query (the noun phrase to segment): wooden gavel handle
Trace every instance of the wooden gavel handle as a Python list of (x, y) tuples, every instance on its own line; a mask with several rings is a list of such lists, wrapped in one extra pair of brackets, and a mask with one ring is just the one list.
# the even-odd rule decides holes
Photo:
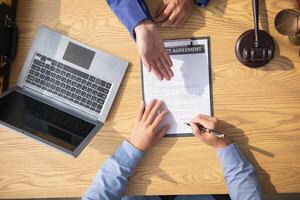
[(300, 0), (296, 0), (298, 7), (299, 10), (300, 8)]

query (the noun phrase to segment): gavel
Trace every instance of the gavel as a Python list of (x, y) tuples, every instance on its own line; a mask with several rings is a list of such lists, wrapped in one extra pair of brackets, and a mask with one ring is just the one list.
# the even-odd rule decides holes
[(249, 30), (245, 32), (238, 38), (235, 49), (236, 55), (239, 61), (244, 65), (248, 67), (254, 68), (261, 67), (265, 65), (270, 62), (273, 58), (275, 53), (275, 45), (273, 39), (270, 34), (264, 31), (259, 29), (259, 0), (252, 0), (253, 19), (254, 23), (254, 29)]

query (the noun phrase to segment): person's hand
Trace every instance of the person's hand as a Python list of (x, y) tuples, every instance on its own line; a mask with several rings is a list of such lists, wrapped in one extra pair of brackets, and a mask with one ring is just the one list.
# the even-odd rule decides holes
[(173, 64), (169, 55), (166, 51), (165, 47), (160, 35), (155, 26), (152, 22), (148, 21), (138, 25), (135, 29), (136, 37), (136, 43), (139, 54), (143, 63), (149, 72), (152, 71), (156, 77), (160, 80), (167, 79), (165, 80), (170, 80), (174, 75), (171, 68)]
[(146, 109), (144, 103), (141, 104), (135, 125), (130, 136), (128, 140), (133, 145), (138, 149), (145, 152), (148, 149), (157, 143), (167, 132), (169, 128), (169, 125), (166, 125), (160, 129), (159, 128), (160, 123), (162, 122), (168, 113), (168, 110), (161, 110), (163, 103), (164, 102), (160, 101), (153, 99), (149, 104)]
[(192, 0), (163, 0), (163, 2), (158, 10), (156, 14), (155, 21), (159, 26), (164, 27), (182, 27), (185, 22), (186, 22), (190, 15), (193, 7), (194, 1)]
[(227, 137), (223, 138), (220, 138), (213, 135), (209, 133), (204, 133), (199, 129), (197, 125), (199, 125), (211, 130), (217, 130), (218, 126), (218, 120), (217, 118), (204, 115), (198, 115), (197, 117), (190, 121), (190, 124), (194, 135), (199, 138), (204, 143), (216, 149), (220, 149), (224, 148), (230, 144), (231, 143), (229, 139)]

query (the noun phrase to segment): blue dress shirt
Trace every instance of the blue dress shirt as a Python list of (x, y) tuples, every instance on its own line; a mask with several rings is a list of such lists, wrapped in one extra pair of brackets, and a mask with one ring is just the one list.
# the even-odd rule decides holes
[[(141, 22), (145, 20), (151, 20), (152, 18), (145, 2), (145, 0), (107, 0), (107, 2), (111, 9), (128, 30), (132, 37), (135, 38), (134, 32), (134, 28)], [(209, 0), (196, 0), (195, 3), (200, 6), (206, 6)]]
[[(134, 169), (144, 155), (144, 153), (137, 149), (135, 147), (125, 140), (113, 156), (112, 156), (103, 164), (102, 168), (98, 170), (97, 174), (88, 190), (83, 196), (83, 200), (120, 200), (121, 198), (124, 200), (157, 200), (160, 198), (151, 196), (139, 197), (121, 197), (126, 187), (128, 178), (132, 175)], [(223, 149), (218, 151), (218, 156), (222, 164), (225, 178), (228, 188), (229, 194), (232, 200), (260, 200), (262, 199), (260, 186), (256, 174), (255, 169), (243, 155), (235, 144), (231, 144)], [(214, 199), (210, 196), (198, 196), (197, 199), (208, 200)], [(180, 196), (175, 199), (184, 199), (186, 200), (192, 198), (187, 196), (183, 197)]]

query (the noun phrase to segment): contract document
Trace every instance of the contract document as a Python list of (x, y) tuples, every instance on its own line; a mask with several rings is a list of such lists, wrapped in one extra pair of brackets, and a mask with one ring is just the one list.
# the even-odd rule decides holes
[(149, 73), (142, 64), (143, 97), (146, 104), (147, 105), (153, 98), (164, 101), (165, 107), (169, 110), (169, 114), (161, 125), (170, 124), (171, 126), (167, 134), (169, 136), (191, 136), (192, 134), (191, 128), (185, 124), (195, 117), (199, 114), (212, 115), (211, 81), (210, 65), (210, 45), (209, 38), (196, 38), (192, 39), (170, 40), (165, 42), (165, 46), (167, 51), (171, 57), (173, 64), (172, 68), (174, 75), (170, 81), (165, 80), (161, 81), (154, 76), (152, 72)]

